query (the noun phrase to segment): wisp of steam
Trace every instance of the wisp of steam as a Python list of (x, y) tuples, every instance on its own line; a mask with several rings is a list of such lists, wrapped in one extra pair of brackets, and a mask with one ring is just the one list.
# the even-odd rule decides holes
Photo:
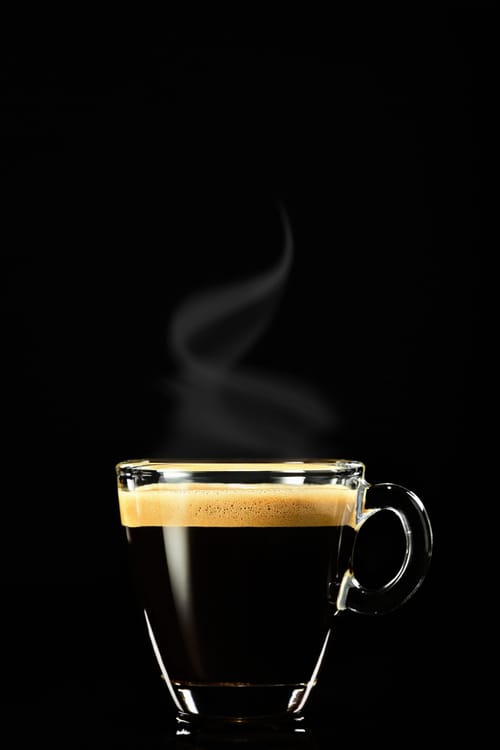
[(269, 326), (292, 267), (294, 251), (292, 231), (286, 211), (280, 207), (283, 230), (283, 247), (277, 262), (266, 270), (248, 279), (225, 284), (194, 293), (183, 301), (173, 313), (168, 330), (168, 344), (171, 356), (176, 366), (176, 376), (173, 383), (174, 407), (167, 430), (167, 444), (160, 450), (164, 454), (176, 457), (288, 457), (314, 455), (321, 448), (317, 438), (332, 428), (334, 420), (331, 406), (310, 386), (288, 373), (278, 373), (240, 363)]

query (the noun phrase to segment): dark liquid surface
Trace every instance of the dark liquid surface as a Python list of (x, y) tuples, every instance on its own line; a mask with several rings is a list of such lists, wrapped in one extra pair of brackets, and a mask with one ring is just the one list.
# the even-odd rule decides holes
[(354, 535), (352, 527), (323, 527), (258, 528), (250, 527), (213, 528), (199, 527), (143, 527), (127, 529), (133, 569), (148, 620), (162, 660), (171, 681), (185, 684), (301, 684), (310, 679), (335, 613), (335, 599), (340, 579), (348, 566)]

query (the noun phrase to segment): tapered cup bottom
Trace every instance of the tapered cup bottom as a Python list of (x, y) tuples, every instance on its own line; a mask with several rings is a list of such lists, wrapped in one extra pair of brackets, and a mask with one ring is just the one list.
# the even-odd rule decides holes
[(188, 734), (201, 730), (254, 731), (254, 732), (280, 730), (292, 732), (303, 724), (302, 710), (312, 686), (307, 684), (253, 685), (233, 683), (196, 685), (191, 683), (173, 683), (172, 687), (179, 709), (177, 718), (178, 734)]

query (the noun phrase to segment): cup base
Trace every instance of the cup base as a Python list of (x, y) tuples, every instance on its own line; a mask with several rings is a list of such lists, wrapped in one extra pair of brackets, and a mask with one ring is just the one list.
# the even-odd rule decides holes
[(312, 683), (254, 685), (243, 683), (205, 683), (199, 684), (174, 682), (170, 685), (178, 710), (178, 714), (183, 720), (196, 723), (206, 719), (221, 723), (238, 725), (273, 721), (286, 722), (292, 721), (301, 715), (302, 710), (312, 687)]
[(176, 736), (191, 739), (197, 743), (201, 743), (204, 748), (213, 748), (219, 750), (226, 746), (233, 749), (236, 744), (244, 743), (245, 748), (268, 748), (271, 742), (273, 748), (285, 749), (299, 747), (304, 748), (303, 742), (309, 736), (310, 730), (305, 726), (303, 714), (292, 714), (276, 716), (231, 717), (225, 716), (201, 716), (179, 713), (177, 717), (177, 727)]

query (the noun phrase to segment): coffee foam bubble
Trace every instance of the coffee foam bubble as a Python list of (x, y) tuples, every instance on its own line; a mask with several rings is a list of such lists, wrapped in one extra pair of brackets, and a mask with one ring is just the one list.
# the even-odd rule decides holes
[(177, 483), (145, 485), (131, 490), (118, 489), (121, 521), (124, 526), (133, 527), (149, 526), (252, 527), (335, 526), (344, 525), (355, 526), (356, 501), (357, 491), (342, 485), (300, 485), (278, 484), (238, 485)]

